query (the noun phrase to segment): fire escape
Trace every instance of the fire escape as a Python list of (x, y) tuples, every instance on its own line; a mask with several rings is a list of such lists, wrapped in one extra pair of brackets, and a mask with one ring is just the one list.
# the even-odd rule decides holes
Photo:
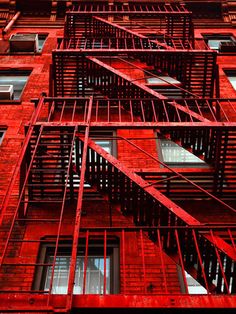
[[(191, 15), (182, 4), (146, 3), (80, 2), (65, 15), (64, 38), (58, 38), (58, 46), (52, 54), (50, 95), (35, 101), (36, 107), (34, 115), (26, 128), (26, 137), (2, 209), (2, 232), (5, 240), (1, 253), (1, 301), (0, 310), (11, 310), (67, 312), (74, 308), (99, 307), (135, 307), (136, 301), (142, 308), (185, 307), (235, 307), (236, 277), (235, 224), (205, 224), (193, 217), (180, 205), (179, 200), (205, 200), (206, 206), (214, 206), (234, 215), (236, 210), (231, 206), (236, 187), (236, 171), (235, 146), (236, 142), (235, 99), (219, 99), (216, 52), (208, 49), (203, 42), (194, 39)], [(101, 139), (122, 142), (138, 154), (142, 154), (158, 167), (151, 169), (138, 169), (130, 168), (94, 141), (93, 129), (99, 134), (109, 129), (124, 130), (134, 130), (138, 135), (144, 130), (151, 130), (161, 138), (172, 141), (204, 161), (209, 167), (182, 169), (173, 167), (143, 148), (141, 137), (131, 138), (120, 136), (100, 135)], [(106, 260), (109, 242), (114, 234), (119, 238), (120, 252), (120, 288), (118, 293), (107, 294), (107, 279), (104, 275), (102, 295), (86, 294), (86, 279), (89, 247), (94, 237), (98, 236), (102, 243), (105, 274), (108, 266)], [(60, 246), (68, 240), (71, 244), (67, 294), (56, 294), (53, 289), (57, 258), (60, 254)], [(128, 264), (127, 239), (131, 233), (135, 234), (140, 245), (140, 268), (141, 284), (139, 292), (131, 292)], [(98, 203), (101, 198), (105, 200), (109, 223), (100, 227), (83, 226), (84, 206), (86, 202)], [(156, 291), (149, 279), (150, 265), (147, 265), (147, 245), (156, 251), (156, 260), (161, 270), (162, 291)], [(179, 266), (184, 288), (182, 292), (170, 298), (171, 290), (166, 262), (169, 259)], [(85, 243), (84, 274), (81, 295), (73, 294), (76, 271), (76, 261), (81, 241)], [(49, 240), (43, 236), (43, 229), (49, 223), (55, 235), (49, 239), (54, 247), (52, 261), (41, 261), (36, 257), (39, 247)], [(186, 271), (206, 289), (206, 294), (194, 296), (189, 294)], [(34, 283), (37, 272), (43, 272), (46, 267), (51, 267), (51, 276), (47, 291)], [(112, 222), (115, 208), (130, 223), (117, 225)], [(155, 88), (146, 82), (149, 77), (161, 81)], [(25, 274), (32, 274), (32, 280), (23, 281)], [(14, 196), (19, 185), (19, 197)], [(40, 236), (33, 237), (30, 229)], [(173, 84), (169, 77), (175, 78)]]

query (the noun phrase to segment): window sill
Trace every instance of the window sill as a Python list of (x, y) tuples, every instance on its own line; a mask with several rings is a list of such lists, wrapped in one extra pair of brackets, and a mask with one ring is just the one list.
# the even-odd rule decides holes
[[(175, 167), (174, 170), (177, 171), (182, 174), (187, 173), (193, 173), (197, 172), (206, 173), (214, 173), (215, 171), (215, 170), (212, 166), (208, 165), (207, 167), (191, 167), (185, 168), (187, 167)], [(130, 169), (140, 175), (148, 173), (161, 173), (159, 174), (171, 172), (171, 170), (166, 169), (168, 168), (161, 167), (157, 167), (159, 168), (141, 168), (143, 169), (137, 168)], [(172, 167), (170, 166), (169, 166), (170, 168)]]
[(20, 105), (22, 102), (22, 100), (20, 99), (18, 100), (0, 100), (0, 105)]
[(0, 55), (6, 55), (10, 56), (21, 55), (25, 56), (23, 55), (30, 55), (32, 56), (37, 55), (35, 56), (39, 55), (42, 55), (42, 51), (36, 52), (11, 52), (7, 51), (5, 52), (1, 52)]

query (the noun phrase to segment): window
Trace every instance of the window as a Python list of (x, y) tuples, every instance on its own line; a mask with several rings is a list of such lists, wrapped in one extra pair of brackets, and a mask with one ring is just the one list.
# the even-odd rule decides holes
[(38, 53), (42, 52), (42, 49), (48, 34), (27, 33), (17, 33), (12, 35), (9, 41), (10, 45), (10, 52), (13, 53), (20, 53), (24, 52), (31, 53)]
[(181, 83), (177, 80), (176, 79), (171, 77), (167, 75), (159, 75), (159, 79), (158, 77), (151, 77), (147, 78), (147, 84), (154, 85), (158, 85), (156, 86), (163, 85), (171, 85), (169, 84), (181, 85)]
[(158, 141), (158, 151), (160, 159), (165, 163), (172, 166), (179, 167), (185, 166), (194, 167), (198, 166), (202, 167), (206, 166), (207, 168), (207, 164), (204, 161), (185, 149), (174, 142), (170, 140), (166, 139), (159, 138)]
[(236, 70), (226, 70), (224, 71), (228, 78), (228, 79), (232, 85), (235, 90), (236, 90)]
[(210, 34), (208, 35), (203, 35), (203, 37), (205, 41), (211, 49), (222, 52), (231, 52), (231, 50), (235, 51), (236, 43), (236, 41), (233, 35), (231, 34)]
[[(85, 294), (104, 294), (104, 276), (106, 276), (106, 294), (111, 294), (118, 293), (118, 284), (119, 270), (118, 265), (119, 245), (117, 239), (113, 238), (107, 239), (106, 264), (106, 275), (104, 271), (105, 267), (104, 250), (103, 239), (91, 239), (89, 242), (87, 261), (85, 257), (85, 239), (80, 239), (80, 244), (78, 250), (78, 254), (76, 264), (75, 282), (74, 289), (74, 294), (83, 294), (83, 287), (85, 271), (86, 266)], [(68, 242), (63, 245), (59, 246), (54, 272), (54, 276), (52, 288), (52, 293), (57, 294), (67, 294), (70, 267), (71, 253), (71, 242)], [(35, 278), (34, 289), (39, 290), (47, 291), (49, 290), (52, 273), (52, 266), (37, 267)], [(52, 264), (54, 259), (55, 246), (49, 243), (43, 245), (41, 249), (39, 263)]]
[(1, 129), (0, 130), (0, 145), (2, 142), (6, 131)]
[[(188, 288), (188, 293), (191, 294), (207, 294), (207, 290), (197, 281), (188, 273), (185, 270), (185, 274)], [(181, 289), (183, 293), (186, 293), (184, 285), (184, 281), (182, 277), (182, 273), (180, 267), (179, 268), (179, 272), (178, 272), (181, 285)]]
[(42, 52), (43, 47), (45, 42), (48, 35), (46, 34), (38, 34), (38, 52)]
[(181, 98), (183, 97), (182, 92), (183, 91), (177, 87), (181, 86), (181, 82), (176, 79), (177, 78), (172, 77), (167, 74), (153, 72), (154, 76), (152, 78), (151, 74), (147, 74), (146, 81), (146, 85), (150, 88), (170, 98), (174, 98), (176, 99)]
[[(96, 144), (100, 146), (106, 151), (110, 154), (116, 156), (116, 141), (112, 139), (115, 135), (115, 131), (100, 131), (91, 130), (89, 134), (89, 138), (91, 138)], [(76, 166), (77, 157), (78, 155), (80, 159), (81, 158), (83, 153), (81, 150), (81, 146), (76, 144), (76, 141), (74, 147), (72, 154), (72, 161), (75, 170)], [(76, 172), (73, 175), (73, 188), (78, 188), (80, 185), (80, 174)], [(59, 174), (55, 176), (55, 179), (58, 183), (61, 182), (62, 178), (60, 174)], [(87, 157), (89, 162), (93, 161), (91, 155), (88, 151)], [(85, 188), (89, 188), (91, 187), (89, 183), (85, 182), (84, 185)], [(60, 168), (62, 163), (58, 162), (58, 168)], [(70, 178), (67, 186), (70, 187)], [(65, 138), (65, 141), (67, 141), (67, 138)], [(65, 181), (65, 176), (64, 179)]]
[[(114, 156), (116, 156), (116, 141), (111, 139), (116, 136), (115, 135), (115, 131), (97, 131), (94, 130), (90, 131), (89, 137), (98, 145), (102, 147), (105, 151)], [(74, 187), (79, 187), (80, 182), (80, 178), (79, 174), (74, 174)], [(76, 147), (75, 147), (72, 158), (73, 158), (73, 163), (76, 164), (76, 152), (77, 154)], [(90, 186), (87, 182), (86, 184), (85, 182), (84, 187), (90, 187)], [(88, 154), (87, 158), (91, 161), (91, 155)], [(80, 155), (83, 152), (79, 152)], [(69, 187), (69, 182), (68, 185)]]
[[(111, 138), (115, 137), (115, 132), (113, 131), (91, 131), (90, 134), (91, 137), (97, 145), (101, 146), (102, 148), (110, 154), (112, 155), (116, 155), (116, 141)], [(104, 136), (104, 140), (103, 138)]]
[[(98, 131), (92, 130), (91, 132), (90, 130), (89, 138), (91, 138), (96, 144), (100, 146), (107, 152), (112, 155), (116, 156), (116, 141), (111, 138), (115, 137), (115, 131)], [(76, 163), (76, 148), (74, 151), (73, 158), (73, 162)], [(79, 152), (80, 154), (83, 152)]]
[(29, 76), (31, 72), (30, 70), (6, 69), (8, 70), (0, 70), (0, 99), (3, 100), (19, 100), (26, 84)]

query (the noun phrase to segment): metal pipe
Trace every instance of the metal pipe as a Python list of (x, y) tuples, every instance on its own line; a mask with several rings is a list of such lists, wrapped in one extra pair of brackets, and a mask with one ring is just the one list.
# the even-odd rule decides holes
[(2, 31), (2, 34), (3, 36), (7, 34), (7, 32), (11, 30), (12, 27), (15, 23), (19, 17), (21, 13), (22, 12), (18, 11), (7, 25)]

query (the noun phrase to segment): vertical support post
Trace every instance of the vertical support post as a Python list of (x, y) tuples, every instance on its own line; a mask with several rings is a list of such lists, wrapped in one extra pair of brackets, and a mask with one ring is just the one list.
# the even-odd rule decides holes
[(212, 230), (210, 230), (210, 232), (212, 239), (213, 244), (214, 242), (214, 246), (216, 254), (216, 255), (219, 265), (219, 269), (221, 272), (223, 279), (225, 287), (225, 289), (228, 295), (229, 294), (230, 294), (229, 288), (229, 284), (228, 284), (226, 276), (225, 277), (224, 267), (221, 260), (220, 255), (218, 251), (218, 250), (217, 246), (216, 248), (215, 237)]
[(113, 223), (112, 218), (112, 205), (110, 201), (109, 204), (109, 212), (110, 216), (109, 214), (110, 218), (110, 226), (111, 228)]
[(77, 127), (74, 127), (73, 138), (71, 142), (71, 147), (68, 162), (66, 178), (65, 177), (64, 191), (62, 197), (62, 202), (60, 214), (59, 223), (57, 231), (57, 235), (56, 239), (54, 256), (53, 258), (53, 262), (51, 276), (49, 287), (48, 304), (49, 305), (50, 300), (50, 296), (52, 292), (53, 286), (54, 275), (56, 263), (57, 254), (59, 245), (60, 233), (61, 233), (62, 223), (64, 213), (65, 203), (66, 201), (67, 187), (69, 179), (69, 174), (71, 165), (72, 157), (72, 153), (74, 148), (75, 138), (77, 130)]
[(87, 293), (86, 292), (86, 282), (87, 270), (88, 254), (89, 237), (89, 232), (87, 229), (86, 234), (86, 242), (85, 251), (84, 266), (84, 270), (83, 285), (83, 294)]
[(185, 292), (188, 294), (189, 293), (187, 281), (185, 273), (184, 264), (181, 250), (179, 238), (178, 234), (178, 230), (176, 228), (175, 233), (176, 241), (178, 250), (179, 260), (180, 258), (180, 263), (182, 274), (183, 279), (185, 288)]
[(67, 297), (68, 295), (67, 302), (67, 311), (70, 311), (72, 306), (73, 297), (74, 281), (75, 277), (76, 263), (78, 244), (80, 228), (81, 216), (83, 196), (85, 176), (86, 167), (87, 153), (88, 141), (90, 125), (91, 114), (92, 110), (93, 98), (91, 95), (89, 102), (89, 105), (87, 119), (87, 125), (85, 133), (85, 137), (84, 141), (82, 161), (80, 179), (80, 184), (78, 194), (78, 198), (76, 212), (75, 222), (73, 236), (72, 250), (70, 267), (69, 274), (68, 284)]
[(204, 268), (203, 262), (199, 248), (199, 245), (198, 244), (195, 230), (192, 230), (193, 238), (195, 246), (197, 252), (198, 260), (200, 265), (203, 278), (204, 279), (205, 287), (207, 291), (208, 294), (209, 292), (209, 287)]
[(122, 258), (123, 274), (123, 278), (124, 284), (123, 282), (124, 290), (124, 294), (126, 294), (126, 271), (125, 256), (125, 232), (123, 228), (122, 231)]
[(143, 236), (143, 232), (141, 228), (140, 230), (140, 234), (141, 248), (142, 261), (143, 271), (144, 287), (144, 293), (147, 293), (147, 288), (146, 273), (145, 261), (144, 250)]
[(217, 63), (215, 70), (216, 74), (215, 72), (215, 79), (216, 77), (215, 82), (215, 94), (216, 98), (220, 98), (220, 86), (219, 71), (219, 67)]
[(107, 267), (106, 263), (107, 253), (107, 232), (105, 229), (104, 234), (104, 283), (103, 294), (106, 295), (106, 288), (107, 284), (106, 279), (106, 273)]

